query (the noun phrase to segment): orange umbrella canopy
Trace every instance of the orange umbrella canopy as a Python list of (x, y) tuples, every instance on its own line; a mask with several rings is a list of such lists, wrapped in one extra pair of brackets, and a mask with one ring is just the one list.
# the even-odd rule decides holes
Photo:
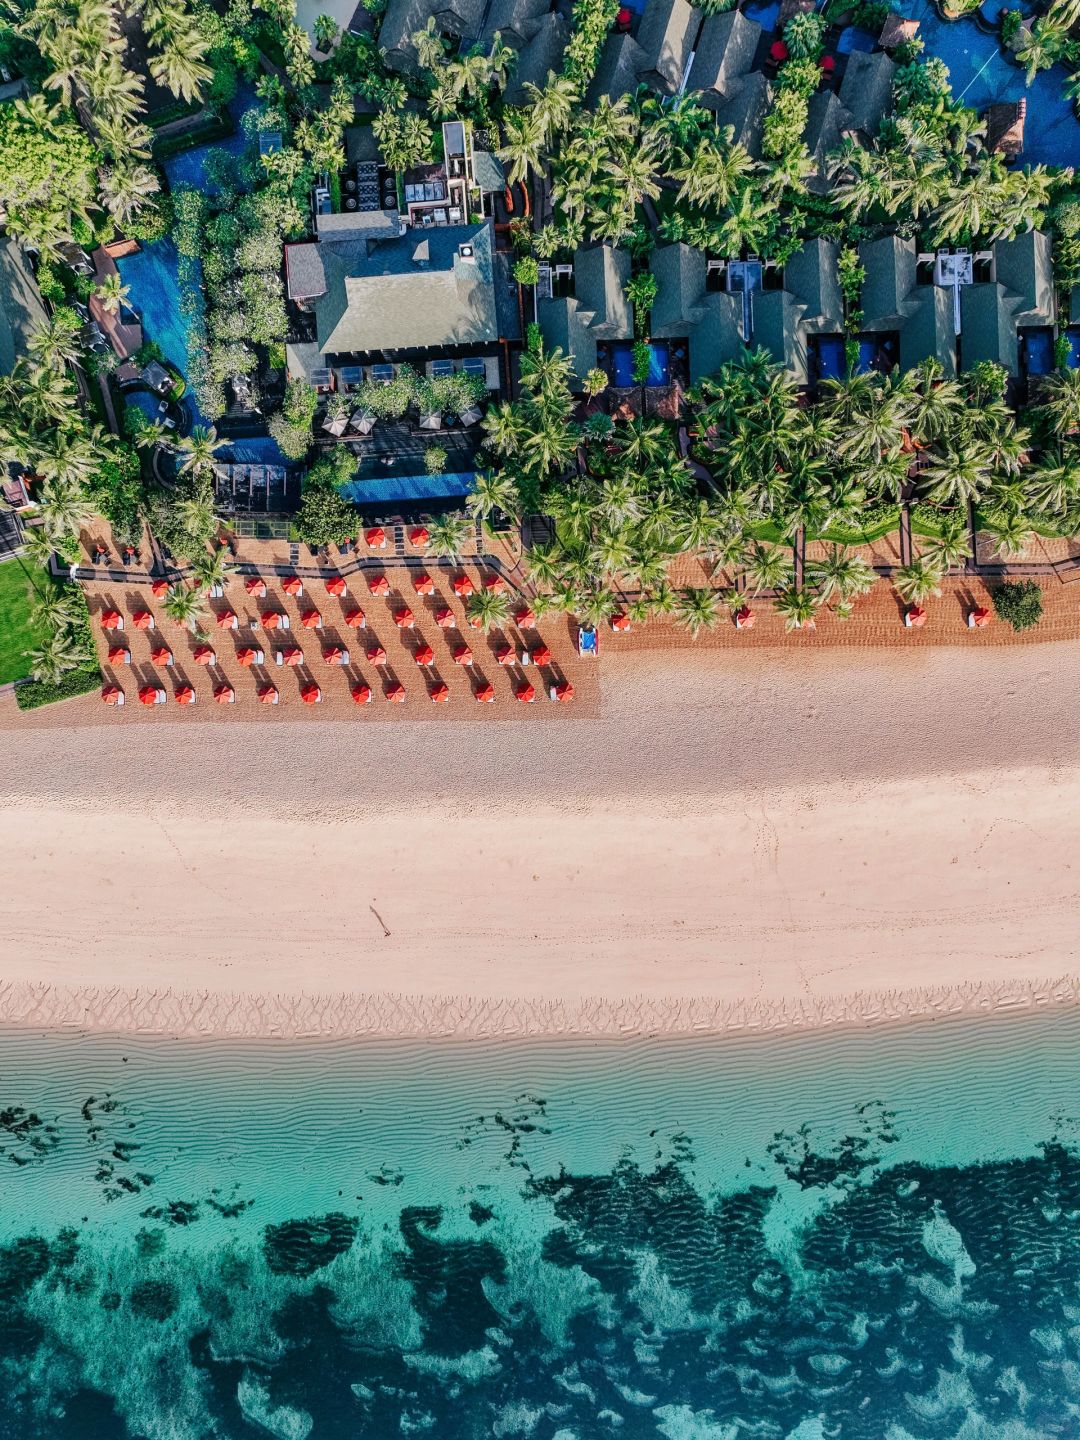
[(250, 667), (256, 662), (257, 652), (251, 648), (245, 648), (237, 651), (237, 660), (240, 665), (246, 667)]
[(386, 659), (386, 652), (381, 646), (375, 645), (368, 649), (367, 656), (370, 662), (379, 665), (383, 664)]
[(612, 630), (616, 632), (628, 632), (631, 628), (631, 623), (629, 618), (625, 613), (619, 612), (612, 616), (610, 621)]
[(533, 651), (532, 656), (533, 662), (539, 666), (544, 666), (550, 664), (552, 659), (552, 655), (550, 650), (546, 645), (542, 644)]
[(473, 582), (468, 575), (463, 574), (454, 578), (453, 583), (454, 593), (460, 597), (467, 597), (473, 594), (475, 589)]
[(361, 609), (357, 608), (345, 615), (345, 624), (350, 627), (358, 629), (362, 628), (366, 628), (366, 618), (365, 614)]
[(426, 573), (420, 573), (414, 580), (414, 588), (418, 594), (427, 595), (434, 593), (434, 583), (430, 575)]
[(133, 614), (132, 619), (134, 626), (139, 629), (143, 630), (151, 628), (154, 622), (153, 616), (150, 611), (140, 610)]
[(163, 579), (159, 579), (154, 581), (151, 587), (152, 594), (156, 597), (160, 598), (165, 596), (168, 592), (169, 586), (167, 581)]
[(296, 647), (292, 647), (282, 652), (283, 663), (288, 666), (294, 667), (302, 664), (304, 656), (302, 650)]
[(399, 683), (395, 682), (388, 687), (386, 691), (386, 700), (397, 703), (404, 703), (406, 696), (404, 686)]
[(102, 688), (101, 695), (105, 704), (118, 705), (123, 692), (117, 685), (107, 685)]
[(252, 576), (247, 579), (245, 583), (245, 590), (249, 595), (257, 597), (264, 597), (268, 591), (265, 582), (259, 576)]
[(396, 623), (399, 628), (412, 628), (414, 624), (414, 619), (413, 612), (407, 607), (403, 607), (396, 609), (393, 613), (393, 617)]
[(484, 581), (484, 588), (491, 593), (500, 593), (506, 589), (505, 584), (502, 578), (496, 574), (487, 577)]
[(555, 687), (555, 696), (556, 700), (562, 703), (568, 703), (574, 698), (574, 686), (568, 681), (563, 681)]
[(187, 705), (195, 703), (195, 693), (193, 688), (189, 685), (182, 685), (176, 690), (174, 698), (178, 704)]
[(368, 547), (381, 548), (385, 547), (387, 543), (385, 531), (380, 527), (374, 527), (365, 531), (364, 537)]
[(471, 648), (466, 644), (460, 644), (453, 651), (453, 660), (460, 665), (471, 665), (473, 657)]
[(426, 547), (430, 539), (429, 531), (423, 526), (419, 526), (410, 530), (409, 535), (409, 539), (411, 544), (417, 547)]
[(321, 694), (321, 690), (318, 685), (312, 683), (303, 687), (301, 691), (301, 697), (305, 704), (315, 704), (320, 702), (322, 698)]
[(294, 596), (298, 596), (303, 594), (303, 581), (297, 576), (288, 576), (283, 582), (282, 587), (285, 593)]
[(476, 700), (481, 703), (492, 703), (494, 700), (494, 689), (490, 683), (483, 683), (477, 687), (474, 692)]
[(282, 617), (278, 612), (270, 611), (266, 611), (261, 613), (260, 621), (263, 628), (270, 629), (278, 628), (281, 624)]
[(214, 690), (214, 700), (219, 704), (229, 704), (234, 702), (235, 696), (233, 688), (228, 685), (221, 685)]
[(535, 616), (531, 608), (525, 606), (518, 609), (515, 613), (515, 619), (518, 625), (522, 627), (531, 627), (535, 622)]
[(973, 625), (978, 628), (984, 628), (988, 626), (990, 622), (990, 611), (985, 608), (981, 607), (975, 609), (972, 613), (971, 617)]
[(753, 612), (748, 605), (743, 604), (736, 612), (735, 617), (736, 624), (738, 628), (746, 629), (753, 628), (755, 621), (755, 617)]
[(218, 615), (216, 622), (217, 627), (226, 630), (238, 628), (238, 618), (232, 610), (227, 610)]
[(123, 627), (123, 619), (119, 612), (114, 610), (110, 610), (103, 613), (101, 619), (102, 628), (106, 630), (119, 629)]
[(499, 646), (496, 652), (496, 656), (497, 662), (501, 665), (508, 665), (512, 663), (515, 657), (515, 653), (512, 647), (508, 644), (504, 644)]
[(326, 582), (326, 588), (328, 593), (335, 596), (344, 596), (347, 592), (347, 587), (346, 582), (342, 576), (334, 576)]
[(369, 590), (373, 595), (382, 596), (388, 595), (390, 591), (390, 585), (388, 580), (385, 575), (380, 575), (369, 578), (368, 582)]
[(277, 703), (278, 697), (278, 692), (275, 686), (271, 685), (267, 685), (259, 689), (258, 696), (260, 703), (267, 704), (273, 704)]
[(926, 622), (926, 613), (924, 609), (917, 605), (912, 605), (907, 612), (907, 621), (909, 626), (918, 628), (924, 626)]
[(446, 703), (449, 698), (449, 690), (445, 683), (440, 682), (430, 690), (430, 697), (433, 703)]
[(204, 645), (197, 648), (194, 653), (194, 659), (198, 664), (207, 665), (216, 663), (216, 654), (212, 648)]
[(304, 628), (321, 628), (322, 620), (321, 614), (315, 609), (304, 612), (301, 618), (301, 622)]
[(433, 651), (429, 645), (423, 644), (415, 653), (414, 658), (416, 663), (421, 666), (432, 665), (434, 658)]
[(339, 647), (333, 646), (324, 651), (324, 661), (330, 665), (339, 665), (343, 663), (344, 657), (344, 651)]
[(108, 662), (111, 664), (125, 664), (129, 663), (130, 653), (124, 646), (114, 646), (109, 649), (108, 654)]
[(352, 687), (351, 694), (355, 703), (362, 704), (370, 702), (372, 697), (371, 690), (369, 686), (363, 682)]
[(453, 611), (447, 607), (441, 607), (436, 613), (435, 619), (438, 626), (445, 629), (455, 627), (456, 623), (455, 617)]
[(531, 683), (525, 682), (516, 689), (515, 695), (518, 700), (524, 703), (529, 703), (533, 701), (535, 697), (535, 690)]
[(150, 706), (158, 703), (158, 686), (146, 686), (139, 690), (139, 699), (142, 704)]
[(153, 663), (160, 664), (168, 666), (172, 661), (172, 652), (166, 647), (158, 647), (153, 650), (151, 656)]

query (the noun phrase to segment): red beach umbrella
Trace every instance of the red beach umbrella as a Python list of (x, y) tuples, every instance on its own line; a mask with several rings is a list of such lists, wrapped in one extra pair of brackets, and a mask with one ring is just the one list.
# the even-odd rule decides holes
[(335, 576), (326, 581), (326, 589), (329, 594), (339, 597), (344, 596), (347, 592), (347, 585), (345, 579), (340, 576)]
[(261, 663), (262, 655), (262, 651), (257, 651), (253, 648), (244, 648), (237, 652), (237, 660), (240, 665), (246, 668), (249, 668), (257, 663)]
[(232, 704), (235, 703), (235, 693), (232, 687), (227, 684), (223, 684), (214, 689), (214, 700), (220, 705)]
[(112, 665), (130, 665), (130, 652), (126, 647), (120, 646), (112, 646), (108, 652), (108, 663)]
[(372, 693), (370, 687), (365, 683), (358, 683), (352, 687), (351, 693), (353, 701), (358, 704), (366, 704), (371, 702), (372, 698)]
[(445, 629), (456, 628), (456, 619), (452, 610), (445, 606), (438, 609), (435, 616), (436, 622), (439, 627)]
[(166, 647), (158, 647), (152, 651), (151, 658), (152, 662), (167, 667), (173, 666), (173, 656), (171, 651)]
[(347, 613), (344, 618), (346, 625), (351, 628), (358, 629), (365, 629), (367, 624), (365, 614), (361, 609), (357, 608)]
[(458, 665), (468, 666), (472, 664), (473, 660), (473, 656), (471, 648), (467, 644), (461, 643), (453, 651), (453, 659)]
[(290, 667), (296, 667), (302, 665), (304, 658), (303, 651), (297, 647), (291, 647), (281, 652), (283, 664)]
[(322, 698), (320, 687), (317, 684), (311, 683), (301, 689), (301, 698), (305, 704), (313, 705), (321, 702)]
[(393, 617), (396, 625), (400, 628), (409, 629), (413, 628), (415, 623), (413, 613), (408, 607), (401, 607), (393, 611)]
[(547, 645), (541, 644), (532, 652), (532, 661), (538, 666), (544, 666), (550, 664), (552, 659), (552, 653)]
[(516, 611), (514, 617), (518, 625), (523, 628), (528, 628), (535, 625), (535, 616), (533, 611), (527, 606), (523, 606)]
[(552, 687), (551, 693), (553, 698), (561, 703), (570, 703), (574, 696), (574, 686), (568, 681), (564, 681)]
[(486, 590), (491, 593), (502, 593), (506, 588), (505, 583), (500, 575), (494, 574), (485, 578), (483, 583)]
[(502, 666), (508, 666), (514, 663), (515, 658), (515, 652), (512, 646), (508, 644), (504, 644), (499, 646), (496, 652), (496, 659), (498, 664)]
[(290, 576), (285, 578), (282, 584), (283, 591), (287, 594), (296, 597), (302, 596), (304, 592), (304, 588), (302, 580), (297, 576)]
[(535, 699), (535, 690), (531, 683), (527, 681), (517, 687), (515, 691), (515, 698), (524, 703), (533, 703)]
[(380, 527), (374, 527), (364, 531), (364, 537), (367, 544), (370, 548), (386, 548), (387, 542), (385, 531)]
[(367, 657), (370, 662), (377, 665), (381, 665), (385, 663), (386, 659), (386, 652), (380, 645), (372, 645), (367, 652)]
[(406, 693), (403, 685), (397, 682), (395, 682), (388, 686), (385, 692), (385, 696), (388, 701), (394, 703), (404, 703), (406, 698)]
[(282, 624), (284, 617), (278, 612), (270, 611), (266, 611), (261, 613), (260, 620), (261, 626), (266, 629), (289, 628)]
[(611, 617), (610, 622), (612, 631), (619, 633), (627, 633), (632, 629), (629, 617), (624, 612), (618, 612)]
[(179, 686), (175, 692), (174, 698), (177, 704), (184, 705), (191, 705), (196, 703), (195, 691), (189, 684)]
[(333, 646), (324, 651), (323, 659), (329, 665), (343, 665), (347, 663), (348, 659), (347, 653), (341, 647)]
[(155, 628), (155, 621), (152, 613), (146, 610), (141, 610), (133, 613), (132, 620), (133, 625), (140, 630), (147, 630)]
[(119, 706), (124, 704), (125, 698), (123, 690), (118, 685), (107, 685), (102, 688), (101, 695), (103, 702), (109, 705)]
[(744, 604), (735, 612), (735, 624), (737, 629), (742, 630), (748, 630), (753, 628), (755, 623), (755, 617), (754, 613), (748, 605)]
[(430, 537), (429, 532), (425, 526), (419, 526), (410, 530), (409, 535), (410, 543), (414, 546), (420, 548), (425, 548), (429, 545)]
[(449, 690), (445, 683), (440, 682), (429, 691), (430, 697), (433, 703), (447, 703), (449, 698)]
[(385, 574), (368, 578), (368, 586), (370, 591), (373, 595), (386, 597), (390, 592), (390, 584)]
[(124, 618), (120, 613), (114, 610), (110, 610), (103, 613), (101, 617), (102, 628), (107, 631), (124, 629)]
[(980, 607), (971, 611), (968, 618), (968, 623), (970, 628), (985, 628), (989, 626), (991, 618), (990, 611), (986, 608)]
[(154, 581), (151, 587), (152, 594), (157, 598), (162, 598), (168, 593), (169, 585), (167, 581), (163, 579), (159, 579)]
[(232, 610), (226, 610), (217, 616), (216, 622), (217, 628), (224, 630), (233, 630), (237, 629), (239, 624), (237, 615)]
[(204, 645), (197, 648), (194, 653), (194, 659), (196, 663), (209, 666), (215, 664), (217, 659), (215, 651), (209, 646)]
[(480, 703), (493, 703), (495, 698), (493, 686), (489, 683), (485, 682), (476, 687), (474, 694), (476, 700)]
[(165, 692), (156, 685), (150, 685), (142, 687), (139, 692), (140, 703), (147, 706), (151, 706), (165, 702)]
[(473, 582), (469, 576), (464, 573), (455, 577), (452, 583), (454, 592), (459, 597), (466, 598), (470, 596), (474, 593), (475, 589)]
[(920, 628), (924, 626), (927, 618), (925, 610), (921, 606), (913, 605), (906, 610), (904, 618), (904, 623), (907, 628)]
[(434, 663), (434, 655), (430, 645), (424, 644), (415, 652), (414, 659), (417, 665), (422, 666), (428, 666)]
[(258, 699), (260, 703), (268, 705), (275, 705), (279, 703), (279, 692), (275, 686), (269, 684), (260, 688), (257, 693)]
[(267, 589), (265, 581), (261, 577), (255, 576), (251, 576), (245, 582), (245, 589), (247, 594), (253, 597), (260, 598), (266, 597)]
[(320, 612), (313, 609), (303, 613), (301, 617), (301, 623), (304, 628), (315, 629), (322, 629), (322, 618)]
[(435, 586), (431, 576), (426, 573), (420, 573), (414, 580), (414, 588), (417, 594), (424, 595), (429, 595), (434, 593)]

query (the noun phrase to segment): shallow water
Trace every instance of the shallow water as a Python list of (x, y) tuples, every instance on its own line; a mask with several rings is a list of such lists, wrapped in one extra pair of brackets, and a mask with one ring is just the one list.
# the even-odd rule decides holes
[(793, 1039), (519, 1043), (514, 1045), (211, 1043), (0, 1034), (0, 1357), (7, 1395), (3, 1437), (326, 1437), (661, 1436), (666, 1440), (821, 1439), (826, 1436), (1019, 1440), (1080, 1431), (1080, 1296), (1079, 1015), (1063, 1014)]

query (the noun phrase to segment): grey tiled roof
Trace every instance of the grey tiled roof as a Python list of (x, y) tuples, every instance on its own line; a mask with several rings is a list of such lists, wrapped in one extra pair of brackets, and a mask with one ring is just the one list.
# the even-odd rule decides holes
[(883, 119), (891, 112), (893, 78), (897, 67), (892, 59), (883, 52), (870, 53), (855, 51), (849, 55), (839, 94), (840, 102), (847, 108), (856, 127), (870, 137), (875, 136)]
[(807, 188), (823, 194), (829, 187), (827, 171), (829, 155), (839, 147), (844, 131), (854, 128), (853, 118), (834, 91), (819, 91), (810, 101), (807, 122), (803, 138), (815, 166), (815, 172), (807, 181)]
[(598, 66), (587, 93), (587, 104), (595, 106), (600, 97), (605, 95), (614, 101), (622, 95), (635, 91), (639, 82), (639, 76), (645, 69), (648, 63), (644, 52), (631, 35), (612, 33), (605, 41)]
[(1017, 323), (1024, 325), (1047, 325), (1055, 322), (1056, 312), (1051, 240), (1043, 231), (1031, 230), (1011, 240), (999, 240), (993, 245), (997, 278), (1018, 301)]
[(690, 57), (701, 19), (700, 13), (685, 0), (648, 0), (638, 29), (637, 42), (646, 57), (640, 77), (668, 94), (674, 94), (678, 89)]
[[(772, 102), (772, 87), (764, 73), (756, 70), (743, 78), (732, 98), (716, 106), (715, 113), (717, 123), (721, 128), (732, 127), (732, 142), (741, 144), (753, 158), (760, 158), (764, 122)], [(703, 92), (703, 103), (708, 105), (711, 92)]]
[(288, 296), (295, 300), (307, 300), (314, 299), (326, 293), (326, 280), (319, 245), (315, 243), (289, 244), (285, 249), (285, 264)]
[(761, 24), (747, 18), (737, 9), (724, 14), (710, 16), (705, 19), (696, 45), (686, 90), (710, 92), (701, 102), (711, 106), (733, 97), (739, 88), (741, 78), (750, 71), (762, 32)]
[(961, 288), (961, 342), (964, 368), (969, 369), (981, 361), (991, 361), (1004, 365), (1011, 375), (1018, 373), (1018, 350), (1013, 301), (1000, 283), (979, 283)]
[(535, 35), (519, 52), (517, 65), (504, 92), (504, 99), (507, 104), (519, 106), (525, 99), (524, 85), (527, 81), (539, 88), (543, 87), (549, 71), (558, 72), (561, 67), (563, 54), (569, 35), (569, 25), (562, 15), (549, 15)]
[(807, 328), (830, 333), (843, 328), (844, 311), (837, 270), (838, 260), (837, 246), (819, 237), (808, 241), (789, 259), (784, 270), (784, 289), (792, 294), (804, 307), (803, 325)]
[(357, 210), (335, 213), (319, 214), (316, 218), (317, 233), (321, 242), (360, 239), (389, 239), (397, 236), (400, 228), (397, 213), (380, 210), (366, 211)]

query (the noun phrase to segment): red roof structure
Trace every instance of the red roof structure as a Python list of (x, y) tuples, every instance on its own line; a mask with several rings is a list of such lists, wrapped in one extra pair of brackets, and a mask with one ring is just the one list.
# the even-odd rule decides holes
[(387, 596), (390, 592), (390, 585), (386, 575), (378, 575), (368, 579), (368, 586), (371, 594), (378, 596)]
[(358, 704), (363, 704), (370, 703), (372, 699), (372, 693), (370, 687), (365, 683), (358, 683), (352, 687), (351, 692), (353, 701)]
[(385, 531), (380, 527), (373, 527), (364, 531), (364, 539), (368, 546), (372, 548), (385, 548), (387, 543)]
[(122, 615), (118, 612), (114, 610), (104, 611), (101, 617), (101, 622), (103, 630), (122, 630), (124, 627), (124, 620)]
[(535, 690), (533, 686), (530, 682), (526, 681), (515, 689), (515, 698), (524, 703), (532, 703), (535, 699)]
[(473, 663), (473, 654), (471, 648), (466, 644), (462, 643), (455, 647), (453, 651), (453, 659), (458, 665), (468, 666)]
[(151, 590), (152, 594), (157, 598), (163, 598), (168, 592), (169, 586), (168, 582), (164, 579), (159, 578), (152, 583)]
[(379, 645), (372, 645), (367, 652), (367, 657), (370, 662), (377, 665), (381, 665), (385, 663), (386, 659), (386, 651)]
[(248, 647), (238, 651), (236, 657), (239, 664), (245, 668), (249, 668), (258, 662), (258, 658), (261, 653), (252, 648)]
[(485, 589), (491, 593), (502, 593), (506, 588), (503, 578), (497, 574), (492, 574), (484, 579), (483, 584)]
[(552, 660), (552, 654), (549, 648), (546, 644), (540, 644), (532, 653), (532, 661), (538, 666), (545, 666), (550, 664)]
[(221, 705), (231, 704), (235, 702), (235, 692), (231, 686), (227, 684), (223, 684), (214, 689), (214, 696), (215, 702)]
[(904, 621), (906, 628), (921, 628), (925, 625), (927, 617), (925, 610), (920, 605), (912, 605), (905, 611)]
[(991, 619), (991, 614), (988, 608), (982, 607), (978, 607), (970, 612), (968, 624), (972, 628), (985, 628), (989, 626)]
[(355, 608), (347, 613), (344, 617), (345, 624), (350, 628), (359, 629), (365, 629), (367, 624), (365, 613), (360, 608)]
[(162, 646), (156, 648), (152, 651), (151, 658), (153, 663), (168, 667), (173, 664), (173, 656), (171, 651), (166, 647)]
[(321, 614), (316, 610), (312, 609), (303, 613), (301, 617), (301, 625), (305, 628), (314, 629), (318, 629), (322, 628), (322, 619)]
[(535, 625), (535, 615), (531, 608), (527, 606), (521, 606), (515, 613), (514, 617), (517, 624), (523, 628), (528, 628)]
[(115, 665), (119, 664), (124, 665), (130, 664), (130, 652), (125, 646), (114, 646), (109, 648), (107, 660), (109, 664)]
[(508, 666), (514, 663), (516, 656), (513, 647), (505, 643), (496, 649), (496, 659), (498, 664), (502, 666)]
[(335, 665), (339, 666), (347, 663), (347, 654), (343, 649), (337, 646), (333, 646), (324, 651), (323, 656), (324, 661), (329, 665)]
[(216, 664), (216, 653), (209, 645), (203, 645), (196, 648), (193, 657), (196, 663), (203, 665), (211, 665)]
[(394, 682), (388, 686), (385, 692), (385, 698), (392, 703), (404, 703), (406, 698), (406, 693), (403, 685), (398, 682)]
[(474, 695), (477, 701), (481, 703), (493, 703), (495, 696), (493, 687), (490, 683), (484, 682), (477, 686), (474, 691)]
[(413, 612), (407, 607), (400, 607), (394, 610), (393, 617), (396, 625), (400, 628), (412, 629), (415, 622)]
[(303, 581), (299, 577), (294, 575), (285, 578), (282, 583), (282, 588), (285, 593), (292, 596), (297, 597), (302, 595), (304, 591)]
[(261, 687), (257, 692), (257, 696), (260, 703), (270, 705), (274, 705), (279, 703), (279, 694), (277, 688), (273, 685), (269, 684)]
[(430, 645), (424, 644), (414, 653), (414, 659), (417, 665), (424, 666), (429, 666), (433, 664), (434, 660), (434, 654)]
[(234, 630), (238, 628), (238, 616), (231, 610), (227, 610), (222, 612), (217, 616), (216, 621), (217, 628), (224, 630)]
[(246, 593), (254, 597), (260, 598), (265, 597), (267, 590), (265, 581), (260, 576), (250, 576), (245, 582), (245, 587)]
[(628, 633), (632, 628), (629, 616), (622, 612), (618, 612), (610, 618), (610, 625), (613, 632), (620, 633)]
[(291, 647), (281, 652), (282, 658), (282, 662), (285, 666), (294, 667), (302, 665), (304, 660), (303, 651), (298, 647)]
[(574, 688), (571, 682), (565, 680), (552, 687), (552, 694), (554, 699), (561, 703), (570, 703), (574, 697)]
[(284, 617), (279, 612), (271, 611), (264, 611), (260, 617), (260, 622), (263, 628), (267, 629), (284, 628), (289, 628), (283, 624)]
[(162, 703), (165, 698), (165, 692), (159, 687), (155, 685), (147, 685), (140, 689), (139, 694), (140, 703), (147, 706), (151, 706)]
[(429, 532), (427, 528), (423, 526), (418, 526), (410, 530), (409, 535), (409, 540), (412, 545), (419, 548), (425, 548), (429, 545), (430, 537)]
[(184, 705), (191, 705), (196, 703), (196, 699), (195, 692), (192, 686), (185, 684), (178, 687), (174, 694), (174, 698), (177, 704)]
[(740, 630), (748, 630), (754, 627), (756, 617), (755, 616), (749, 605), (743, 604), (735, 613), (734, 617), (736, 628)]
[(441, 628), (445, 629), (456, 628), (456, 618), (453, 611), (449, 607), (443, 606), (437, 610), (435, 616), (436, 624)]

